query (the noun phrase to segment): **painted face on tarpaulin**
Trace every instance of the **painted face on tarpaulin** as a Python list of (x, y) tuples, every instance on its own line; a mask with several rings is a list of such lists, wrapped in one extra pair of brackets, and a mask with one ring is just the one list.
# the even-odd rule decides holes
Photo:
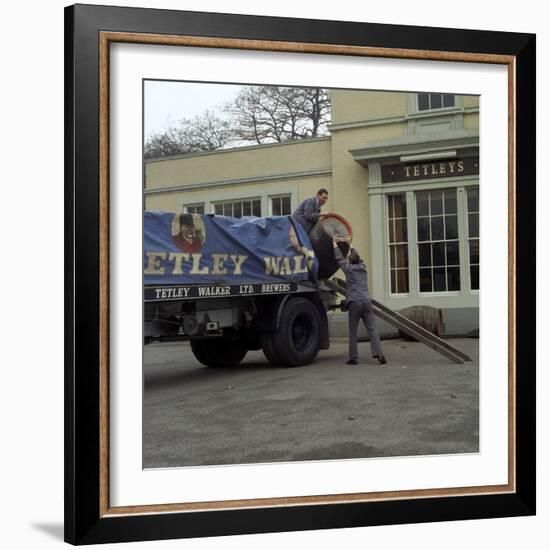
[(174, 215), (171, 228), (172, 234), (172, 240), (177, 247), (184, 252), (189, 253), (193, 253), (197, 252), (202, 248), (205, 238), (205, 229), (203, 221), (199, 215), (185, 213)]
[(196, 230), (194, 224), (193, 219), (191, 214), (182, 214), (180, 217), (180, 235), (185, 239), (192, 242), (196, 235)]

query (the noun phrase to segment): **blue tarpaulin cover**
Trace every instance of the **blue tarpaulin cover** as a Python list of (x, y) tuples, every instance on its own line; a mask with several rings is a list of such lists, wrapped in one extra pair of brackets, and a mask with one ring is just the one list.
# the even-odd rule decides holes
[(234, 284), (291, 281), (296, 282), (310, 280), (316, 277), (318, 263), (306, 232), (299, 223), (295, 223), (287, 216), (233, 218), (222, 216), (145, 211), (144, 216), (144, 281), (145, 285)]

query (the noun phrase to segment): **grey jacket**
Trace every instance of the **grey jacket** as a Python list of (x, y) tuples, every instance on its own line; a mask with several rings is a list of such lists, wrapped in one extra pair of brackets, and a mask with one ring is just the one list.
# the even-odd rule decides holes
[(316, 197), (312, 197), (303, 201), (292, 214), (293, 219), (301, 224), (308, 233), (318, 221), (321, 214), (321, 210)]
[(362, 261), (356, 264), (352, 264), (347, 261), (338, 247), (334, 248), (335, 258), (346, 277), (347, 285), (347, 292), (346, 303), (348, 304), (352, 302), (362, 302), (370, 300), (368, 293), (367, 276), (367, 271), (365, 263)]

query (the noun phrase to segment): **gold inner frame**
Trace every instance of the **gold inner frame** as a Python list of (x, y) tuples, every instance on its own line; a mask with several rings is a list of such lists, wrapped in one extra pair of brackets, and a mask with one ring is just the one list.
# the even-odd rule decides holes
[[(99, 171), (100, 293), (100, 366), (100, 484), (99, 491), (100, 517), (162, 513), (191, 512), (213, 510), (380, 501), (419, 498), (514, 493), (516, 489), (516, 435), (515, 414), (516, 392), (515, 289), (516, 285), (515, 199), (516, 193), (515, 166), (515, 106), (516, 61), (514, 56), (490, 54), (382, 48), (253, 40), (133, 33), (99, 32), (100, 85), (100, 117), (99, 138), (100, 164)], [(360, 56), (502, 64), (508, 67), (508, 317), (508, 484), (501, 485), (397, 491), (236, 500), (115, 507), (110, 507), (109, 422), (109, 344), (110, 340), (109, 315), (109, 117), (110, 43), (128, 43), (266, 51)]]

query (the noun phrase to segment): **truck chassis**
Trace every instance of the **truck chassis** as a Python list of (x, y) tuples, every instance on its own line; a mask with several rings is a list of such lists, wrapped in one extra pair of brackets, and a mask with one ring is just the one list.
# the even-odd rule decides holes
[(265, 356), (272, 365), (299, 366), (311, 363), (321, 349), (329, 349), (329, 336), (327, 310), (335, 308), (336, 292), (322, 281), (318, 284), (290, 282), (230, 285), (194, 285), (146, 286), (144, 293), (144, 340), (146, 344), (158, 339), (172, 339), (189, 340), (193, 352), (198, 361), (209, 367), (230, 367), (240, 363), (248, 351), (262, 349)]

